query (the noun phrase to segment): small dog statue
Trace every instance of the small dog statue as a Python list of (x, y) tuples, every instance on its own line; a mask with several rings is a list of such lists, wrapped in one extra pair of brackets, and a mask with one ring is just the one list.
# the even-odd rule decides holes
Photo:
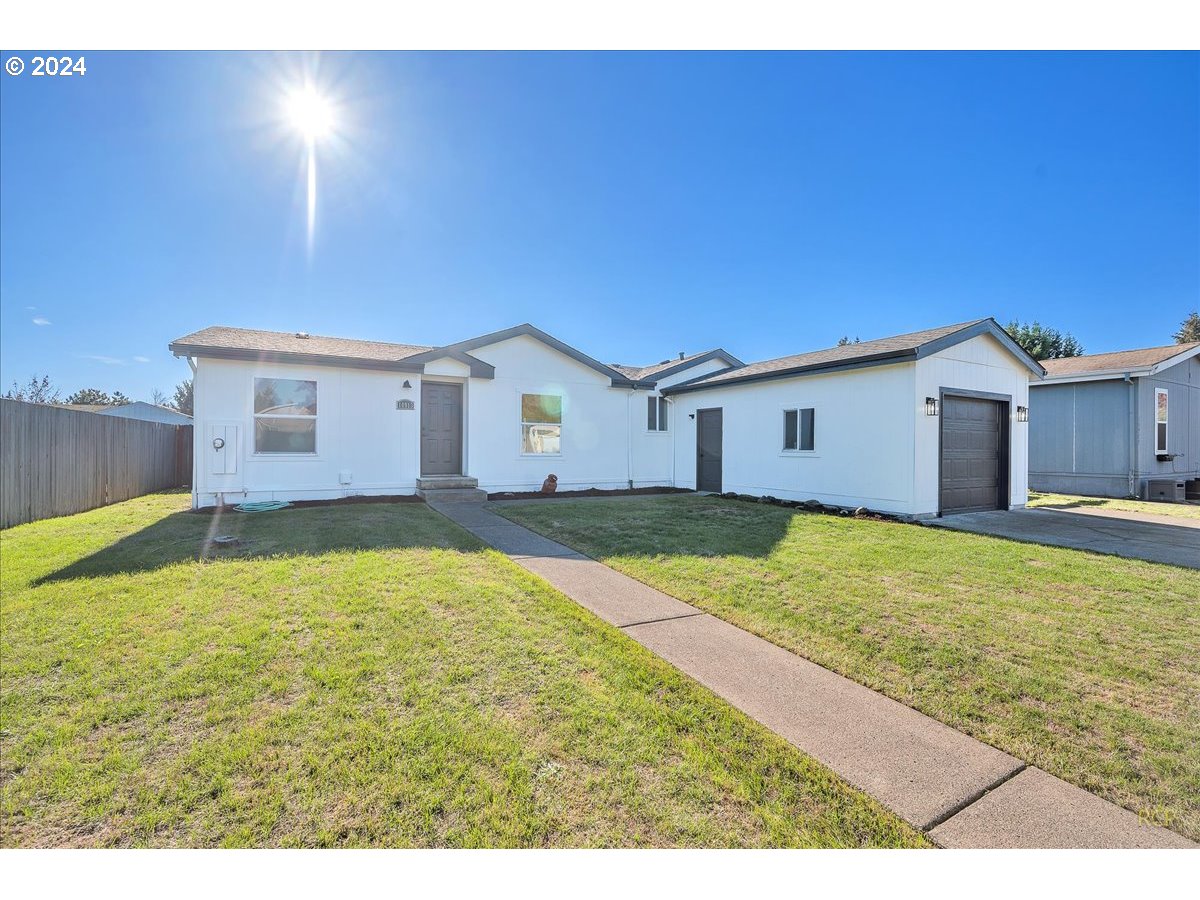
[(557, 476), (552, 473), (547, 476), (541, 488), (541, 493), (546, 494), (551, 494), (555, 492), (557, 488)]

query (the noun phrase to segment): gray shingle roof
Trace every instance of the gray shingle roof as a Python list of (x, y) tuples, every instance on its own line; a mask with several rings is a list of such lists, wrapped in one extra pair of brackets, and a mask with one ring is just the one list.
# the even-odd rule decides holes
[(685, 356), (681, 358), (677, 357), (663, 361), (659, 363), (645, 366), (633, 366), (621, 364), (611, 364), (611, 367), (619, 371), (632, 380), (642, 380), (651, 378), (657, 373), (672, 367), (690, 362), (704, 356), (717, 352), (716, 350), (707, 350)]
[(171, 345), (172, 351), (182, 353), (191, 350), (209, 350), (248, 354), (262, 353), (358, 360), (383, 363), (393, 363), (432, 349), (432, 347), (314, 335), (300, 337), (295, 333), (267, 331), (219, 326), (213, 326), (177, 339)]
[(1183, 344), (1174, 344), (1166, 346), (1088, 355), (1058, 359), (1052, 359), (1041, 361), (1049, 377), (1054, 377), (1105, 371), (1149, 368), (1187, 351), (1200, 347), (1200, 341)]
[(914, 354), (920, 347), (989, 322), (990, 318), (971, 321), (884, 338), (767, 360), (708, 375), (674, 388), (668, 388), (667, 392), (695, 389), (789, 374), (815, 369), (828, 368)]

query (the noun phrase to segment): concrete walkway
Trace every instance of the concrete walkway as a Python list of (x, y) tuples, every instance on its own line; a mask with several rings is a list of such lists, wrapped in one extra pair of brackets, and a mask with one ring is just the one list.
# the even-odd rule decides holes
[(1141, 823), (1136, 815), (1087, 793), (867, 688), (609, 568), (565, 546), (494, 514), (486, 504), (430, 503), (432, 507), (611, 624), (872, 796), (945, 847), (1189, 847), (1192, 843), (1165, 829)]
[(989, 535), (1008, 539), (1098, 552), (1191, 568), (1200, 568), (1200, 521), (1180, 517), (1164, 523), (1165, 516), (1155, 516), (1111, 510), (1034, 508), (1014, 510), (999, 510), (959, 514), (931, 520), (926, 524), (949, 529)]

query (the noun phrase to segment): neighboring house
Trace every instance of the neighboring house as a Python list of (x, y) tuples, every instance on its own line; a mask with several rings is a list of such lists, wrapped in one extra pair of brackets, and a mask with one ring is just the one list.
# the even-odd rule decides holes
[(173, 409), (141, 401), (135, 401), (120, 405), (90, 404), (61, 404), (64, 408), (123, 418), (128, 418), (177, 425), (192, 425), (192, 418)]
[(176, 425), (189, 425), (193, 423), (192, 417), (170, 408), (142, 401), (136, 401), (118, 406), (112, 406), (96, 411), (103, 415), (157, 422)]
[(438, 348), (213, 326), (177, 340), (169, 348), (194, 366), (196, 506), (253, 499), (324, 499), (352, 495), (407, 494), (476, 485), (491, 492), (537, 490), (549, 473), (557, 474), (559, 490), (668, 486), (764, 494), (917, 515), (1024, 504), (1026, 492), (1026, 437), (1016, 411), (1027, 403), (1028, 378), (1043, 370), (991, 319), (747, 366), (721, 348), (648, 366), (605, 365), (528, 324)]
[(1200, 477), (1200, 342), (1044, 361), (1046, 380), (1032, 386), (1030, 409), (1030, 487), (1039, 490), (1098, 496), (1174, 499), (1174, 485), (1190, 483), (1194, 494)]

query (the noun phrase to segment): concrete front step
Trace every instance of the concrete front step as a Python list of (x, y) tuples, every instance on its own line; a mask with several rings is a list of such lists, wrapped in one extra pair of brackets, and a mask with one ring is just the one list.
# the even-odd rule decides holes
[(427, 501), (444, 502), (459, 502), (482, 503), (487, 501), (487, 492), (477, 488), (447, 488), (443, 487), (431, 488), (419, 488), (416, 494)]
[(473, 477), (458, 475), (441, 475), (437, 476), (424, 476), (417, 478), (416, 487), (422, 490), (436, 490), (471, 489), (478, 488), (478, 480)]

